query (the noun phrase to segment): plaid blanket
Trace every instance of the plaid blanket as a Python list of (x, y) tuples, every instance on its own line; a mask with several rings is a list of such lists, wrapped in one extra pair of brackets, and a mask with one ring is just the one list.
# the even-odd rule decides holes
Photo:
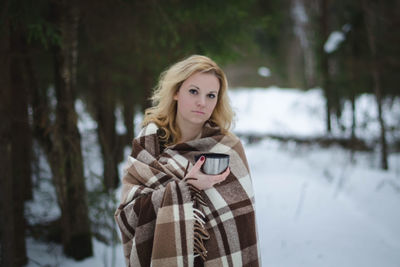
[[(218, 127), (207, 122), (203, 129), (201, 136), (197, 139), (167, 147), (163, 150), (159, 138), (159, 127), (152, 123), (144, 127), (133, 143), (133, 148), (123, 180), (122, 196), (120, 205), (115, 214), (116, 221), (121, 231), (124, 254), (127, 266), (197, 266), (200, 258), (205, 266), (260, 266), (254, 207), (254, 197), (249, 169), (242, 145), (239, 139), (232, 135), (222, 135)], [(230, 174), (222, 183), (204, 191), (197, 190), (186, 183), (183, 178), (194, 163), (194, 156), (206, 152), (225, 153), (230, 155)]]

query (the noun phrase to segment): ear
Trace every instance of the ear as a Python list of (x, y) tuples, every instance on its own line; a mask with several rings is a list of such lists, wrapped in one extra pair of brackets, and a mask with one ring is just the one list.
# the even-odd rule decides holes
[(178, 98), (179, 90), (176, 90), (178, 91), (174, 94), (174, 98), (172, 99), (177, 100), (178, 100)]

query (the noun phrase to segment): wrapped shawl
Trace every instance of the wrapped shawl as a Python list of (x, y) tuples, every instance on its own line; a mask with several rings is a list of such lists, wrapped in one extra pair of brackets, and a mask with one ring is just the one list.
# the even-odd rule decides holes
[[(124, 176), (121, 202), (115, 214), (116, 221), (121, 231), (124, 254), (127, 266), (193, 266), (195, 257), (200, 255), (205, 266), (260, 266), (254, 206), (254, 195), (247, 160), (240, 140), (234, 135), (223, 135), (215, 125), (208, 122), (204, 125), (200, 138), (163, 148), (159, 138), (160, 130), (153, 122), (143, 128), (138, 137), (134, 139), (132, 153)], [(204, 191), (197, 190), (182, 179), (194, 164), (194, 156), (206, 152), (225, 153), (230, 155), (230, 175), (221, 183)]]

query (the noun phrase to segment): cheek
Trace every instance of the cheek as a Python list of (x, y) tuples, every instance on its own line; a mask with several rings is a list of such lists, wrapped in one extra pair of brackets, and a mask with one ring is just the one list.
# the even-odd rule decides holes
[(181, 96), (178, 100), (178, 107), (181, 111), (185, 111), (190, 109), (192, 104), (190, 100), (190, 98), (183, 96)]
[(216, 101), (212, 103), (211, 103), (209, 107), (209, 110), (211, 114), (214, 110), (217, 104), (217, 101)]

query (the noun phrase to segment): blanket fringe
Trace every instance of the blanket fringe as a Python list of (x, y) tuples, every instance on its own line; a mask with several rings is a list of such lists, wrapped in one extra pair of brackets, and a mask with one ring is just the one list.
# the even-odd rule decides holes
[(207, 205), (202, 196), (201, 191), (192, 185), (189, 184), (189, 188), (192, 194), (192, 200), (194, 204), (193, 211), (193, 215), (195, 220), (194, 225), (194, 257), (200, 256), (204, 262), (206, 260), (207, 252), (205, 247), (204, 242), (210, 238), (209, 232), (205, 229), (205, 221), (206, 217), (200, 209), (196, 208), (198, 203), (204, 206), (208, 206)]

